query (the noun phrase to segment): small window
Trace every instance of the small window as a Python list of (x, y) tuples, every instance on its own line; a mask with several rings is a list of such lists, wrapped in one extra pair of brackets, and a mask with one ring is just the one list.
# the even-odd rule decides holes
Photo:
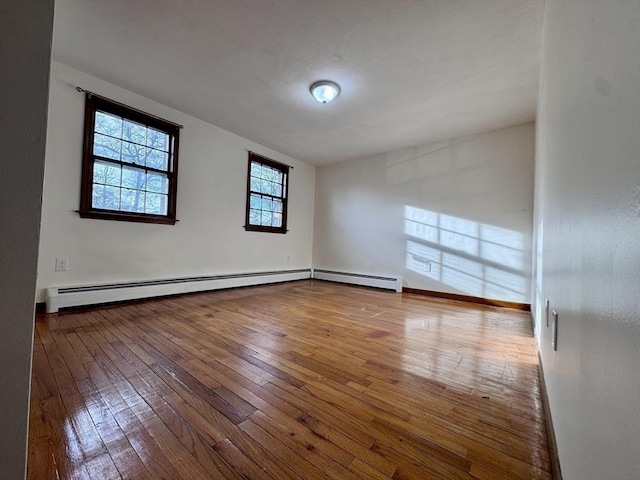
[(179, 126), (88, 92), (86, 99), (83, 166), (80, 213), (81, 217), (141, 222), (174, 224), (176, 220), (176, 202)]
[(289, 167), (285, 165), (249, 152), (249, 162), (245, 229), (251, 231), (257, 231), (279, 233), (287, 233), (287, 203), (288, 173)]

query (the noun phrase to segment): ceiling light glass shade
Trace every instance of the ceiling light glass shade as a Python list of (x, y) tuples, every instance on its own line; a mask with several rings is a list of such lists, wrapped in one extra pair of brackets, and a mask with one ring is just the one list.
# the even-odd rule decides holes
[(310, 92), (317, 101), (324, 104), (330, 102), (336, 98), (340, 92), (340, 86), (334, 82), (330, 81), (319, 81), (312, 84), (310, 88)]

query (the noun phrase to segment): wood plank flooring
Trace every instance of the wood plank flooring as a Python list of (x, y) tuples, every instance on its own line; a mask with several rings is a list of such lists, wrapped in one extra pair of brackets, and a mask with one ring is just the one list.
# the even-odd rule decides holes
[(28, 462), (28, 479), (336, 479), (550, 479), (549, 456), (537, 368), (537, 356), (528, 313), (315, 281), (300, 282), (207, 293), (37, 317), (35, 335)]

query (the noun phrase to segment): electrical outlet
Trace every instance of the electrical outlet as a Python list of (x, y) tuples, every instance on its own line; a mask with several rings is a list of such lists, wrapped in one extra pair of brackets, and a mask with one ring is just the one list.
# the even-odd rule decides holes
[(58, 272), (68, 271), (68, 258), (66, 257), (57, 257), (55, 263), (55, 271)]

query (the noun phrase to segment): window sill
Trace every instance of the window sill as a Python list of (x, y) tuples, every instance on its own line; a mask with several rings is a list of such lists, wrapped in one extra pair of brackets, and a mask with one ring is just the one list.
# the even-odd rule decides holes
[(246, 231), (253, 231), (269, 233), (285, 234), (289, 231), (285, 228), (282, 228), (270, 227), (250, 225), (245, 225), (244, 227)]
[(125, 212), (91, 210), (93, 211), (78, 211), (81, 218), (87, 218), (107, 220), (123, 221), (143, 223), (164, 224), (173, 225), (179, 220), (172, 218), (152, 215), (131, 213)]

